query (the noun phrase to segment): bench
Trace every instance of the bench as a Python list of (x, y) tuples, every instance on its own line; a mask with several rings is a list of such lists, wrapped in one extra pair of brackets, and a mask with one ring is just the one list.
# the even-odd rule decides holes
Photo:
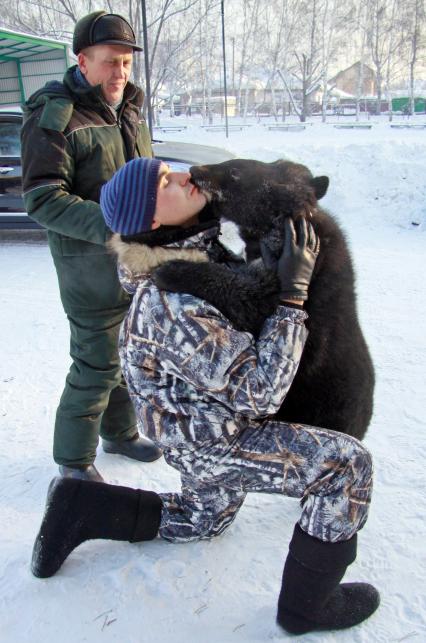
[(370, 129), (372, 128), (372, 124), (357, 123), (346, 123), (342, 124), (334, 124), (334, 127), (340, 129)]
[(426, 129), (426, 123), (422, 124), (400, 123), (402, 124), (391, 124), (390, 127), (392, 128), (396, 128), (400, 129), (404, 128), (413, 129)]
[(176, 132), (181, 131), (187, 129), (187, 126), (182, 126), (179, 125), (175, 126), (156, 126), (152, 129), (157, 130), (159, 130), (164, 133), (171, 132)]
[(268, 128), (268, 130), (275, 131), (301, 131), (305, 129), (306, 129), (306, 125), (302, 124), (266, 124), (263, 126)]
[[(207, 131), (226, 131), (226, 126), (224, 125), (204, 125), (200, 126)], [(228, 125), (228, 131), (242, 131), (245, 126), (243, 125), (238, 125), (232, 124), (234, 125)]]
[[(201, 128), (206, 130), (208, 132), (224, 132), (226, 129), (226, 125), (200, 125)], [(232, 132), (242, 132), (240, 131), (246, 127), (251, 127), (251, 125), (242, 125), (244, 124), (239, 125), (231, 124), (233, 125), (228, 125), (228, 130)]]

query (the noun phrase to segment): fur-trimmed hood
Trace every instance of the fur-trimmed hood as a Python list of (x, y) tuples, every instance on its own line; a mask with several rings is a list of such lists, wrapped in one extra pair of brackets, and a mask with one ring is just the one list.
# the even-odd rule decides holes
[(214, 226), (181, 240), (171, 242), (167, 245), (155, 246), (145, 244), (138, 241), (128, 241), (119, 234), (114, 234), (108, 242), (109, 250), (117, 256), (119, 279), (124, 289), (133, 295), (139, 282), (149, 276), (155, 268), (168, 261), (177, 260), (184, 260), (198, 263), (210, 261), (208, 252), (211, 244), (217, 240), (218, 228)]

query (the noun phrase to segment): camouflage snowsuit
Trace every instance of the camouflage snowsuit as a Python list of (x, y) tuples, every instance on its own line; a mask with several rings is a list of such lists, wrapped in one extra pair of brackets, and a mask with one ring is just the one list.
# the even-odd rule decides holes
[(370, 454), (356, 438), (324, 429), (274, 421), (268, 418), (278, 410), (295, 376), (307, 336), (304, 320), (308, 317), (303, 310), (281, 306), (267, 319), (257, 340), (250, 334), (236, 331), (222, 314), (208, 303), (191, 295), (159, 291), (149, 277), (150, 270), (164, 261), (177, 258), (206, 261), (205, 233), (159, 248), (123, 243), (117, 234), (111, 243), (118, 256), (120, 280), (127, 291), (135, 295), (122, 327), (119, 346), (122, 367), (143, 433), (163, 449), (165, 461), (181, 473), (182, 492), (160, 494), (164, 504), (159, 534), (172, 542), (184, 542), (218, 535), (232, 523), (248, 492), (278, 493), (302, 499), (301, 528), (313, 537), (332, 542), (349, 539), (366, 522), (372, 487), (372, 466)]

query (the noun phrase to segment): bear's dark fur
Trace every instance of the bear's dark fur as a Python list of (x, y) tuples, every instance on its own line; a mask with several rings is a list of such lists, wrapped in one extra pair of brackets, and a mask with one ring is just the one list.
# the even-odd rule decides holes
[(309, 315), (307, 323), (309, 335), (296, 377), (277, 416), (281, 420), (323, 427), (350, 434), (360, 439), (364, 436), (371, 418), (373, 406), (374, 372), (369, 352), (358, 322), (352, 262), (344, 236), (335, 220), (318, 206), (317, 200), (324, 196), (328, 187), (328, 177), (314, 177), (305, 166), (285, 161), (266, 163), (250, 160), (235, 159), (221, 164), (191, 168), (192, 181), (210, 196), (210, 202), (202, 216), (206, 218), (224, 218), (236, 223), (246, 244), (247, 265), (223, 263), (193, 264), (189, 262), (168, 262), (155, 271), (154, 278), (158, 286), (167, 290), (190, 293), (211, 302), (239, 329), (257, 334), (265, 318), (273, 312), (279, 301), (279, 285), (276, 275), (264, 269), (260, 256), (259, 241), (262, 237), (276, 254), (282, 249), (283, 220), (287, 216), (308, 216), (320, 238), (321, 246), (305, 307)]

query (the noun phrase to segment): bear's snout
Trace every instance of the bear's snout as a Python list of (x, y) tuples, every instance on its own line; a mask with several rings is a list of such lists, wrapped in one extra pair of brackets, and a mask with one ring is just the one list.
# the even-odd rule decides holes
[(221, 200), (222, 190), (212, 182), (208, 166), (191, 166), (189, 170), (191, 177), (191, 182), (202, 192), (209, 203), (213, 200)]

